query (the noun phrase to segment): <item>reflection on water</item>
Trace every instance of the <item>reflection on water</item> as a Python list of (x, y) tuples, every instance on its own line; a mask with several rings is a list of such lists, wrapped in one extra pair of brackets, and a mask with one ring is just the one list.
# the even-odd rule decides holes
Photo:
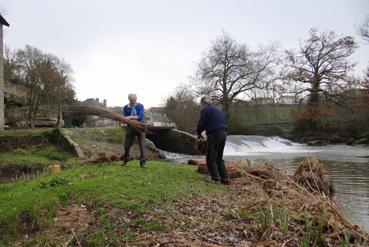
[[(288, 140), (277, 137), (251, 136), (228, 136), (224, 155), (226, 159), (247, 159), (251, 161), (259, 161), (261, 162), (270, 161), (278, 167), (290, 174), (296, 170), (298, 161), (308, 156), (314, 156), (321, 160), (326, 166), (329, 177), (332, 181), (336, 190), (336, 200), (350, 218), (356, 224), (369, 231), (369, 147), (338, 145), (330, 145), (318, 147), (312, 147), (301, 144), (294, 143)], [(204, 157), (187, 156), (167, 153), (166, 156), (171, 159), (176, 161), (183, 162), (189, 159), (198, 158), (204, 159)]]
[(363, 227), (369, 232), (369, 163), (357, 163), (341, 162), (335, 161), (337, 162), (326, 162), (328, 173), (334, 184), (337, 192), (337, 201), (354, 222)]

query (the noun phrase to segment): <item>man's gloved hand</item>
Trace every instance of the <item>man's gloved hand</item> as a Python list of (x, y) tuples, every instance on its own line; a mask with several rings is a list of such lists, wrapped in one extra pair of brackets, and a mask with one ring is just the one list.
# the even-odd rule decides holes
[(200, 134), (197, 138), (196, 143), (196, 148), (201, 154), (205, 155), (207, 150), (207, 143), (203, 136), (201, 135)]

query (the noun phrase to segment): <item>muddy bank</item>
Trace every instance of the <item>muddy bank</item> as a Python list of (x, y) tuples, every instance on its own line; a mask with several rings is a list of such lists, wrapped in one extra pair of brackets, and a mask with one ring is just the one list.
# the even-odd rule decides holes
[(21, 180), (26, 180), (31, 179), (46, 171), (47, 167), (43, 165), (34, 165), (30, 166), (29, 164), (8, 164), (1, 162), (0, 163), (0, 183), (5, 182)]
[(334, 144), (360, 145), (369, 146), (369, 131), (358, 135), (351, 135), (343, 133), (324, 133), (314, 132), (312, 133), (303, 133), (295, 134), (291, 135), (287, 138), (293, 141), (301, 143), (305, 143), (311, 146), (320, 146)]
[(49, 143), (51, 139), (51, 131), (47, 131), (37, 136), (19, 134), (16, 132), (12, 132), (15, 134), (13, 135), (0, 136), (0, 152), (8, 152), (18, 148), (27, 149), (29, 146), (42, 144)]

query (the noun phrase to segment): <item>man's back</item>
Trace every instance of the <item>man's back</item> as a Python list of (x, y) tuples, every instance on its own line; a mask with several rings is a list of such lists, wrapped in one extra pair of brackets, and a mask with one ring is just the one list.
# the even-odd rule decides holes
[(225, 120), (223, 112), (217, 107), (211, 104), (208, 104), (207, 106), (202, 109), (200, 117), (198, 124), (197, 129), (198, 134), (202, 134), (200, 133), (205, 130), (207, 134), (218, 131), (224, 131), (228, 129)]

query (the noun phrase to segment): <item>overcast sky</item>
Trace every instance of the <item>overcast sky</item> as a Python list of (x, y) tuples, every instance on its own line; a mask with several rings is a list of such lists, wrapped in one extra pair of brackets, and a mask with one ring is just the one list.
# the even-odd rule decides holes
[(79, 100), (91, 98), (107, 99), (108, 106), (121, 106), (127, 103), (127, 94), (133, 92), (137, 93), (139, 102), (143, 103), (146, 108), (163, 104), (168, 96), (174, 93), (175, 88), (181, 83), (187, 83), (195, 71), (197, 63), (203, 53), (209, 49), (211, 42), (224, 31), (228, 32), (237, 42), (246, 44), (252, 49), (277, 41), (283, 49), (297, 48), (300, 40), (306, 38), (310, 28), (317, 27), (320, 31), (333, 30), (339, 35), (353, 35), (360, 46), (353, 59), (358, 62), (357, 73), (361, 73), (369, 63), (369, 46), (356, 33), (356, 27), (369, 13), (369, 0), (212, 0), (107, 0), (103, 1), (83, 0), (0, 0), (0, 11), (10, 24), (10, 28), (4, 27), (4, 44), (12, 49), (23, 48), (27, 44), (62, 58), (70, 64), (74, 71), (74, 86)]

